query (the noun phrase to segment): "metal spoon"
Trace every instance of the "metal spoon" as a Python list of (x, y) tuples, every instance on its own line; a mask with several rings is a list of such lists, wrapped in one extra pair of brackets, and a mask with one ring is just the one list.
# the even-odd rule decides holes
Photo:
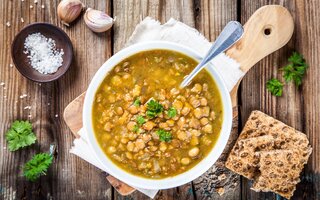
[(225, 51), (226, 50), (239, 40), (242, 36), (244, 31), (242, 26), (239, 22), (235, 21), (230, 21), (225, 27), (220, 34), (209, 50), (207, 54), (202, 60), (194, 69), (190, 74), (186, 76), (180, 85), (180, 88), (183, 88), (189, 84), (192, 79), (196, 76), (207, 63), (219, 54)]

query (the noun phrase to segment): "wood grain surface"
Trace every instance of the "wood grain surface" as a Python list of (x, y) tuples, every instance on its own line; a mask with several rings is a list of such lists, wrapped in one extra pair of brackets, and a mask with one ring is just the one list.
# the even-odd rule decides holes
[[(316, 0), (303, 1), (299, 0), (188, 0), (182, 1), (172, 0), (168, 1), (160, 0), (116, 0), (112, 1), (102, 0), (82, 0), (86, 5), (106, 12), (112, 16), (117, 16), (117, 20), (112, 30), (101, 34), (92, 33), (85, 25), (81, 17), (69, 29), (60, 24), (56, 14), (57, 0), (38, 0), (38, 4), (34, 4), (34, 0), (0, 0), (0, 83), (5, 83), (0, 89), (0, 154), (0, 199), (145, 199), (149, 199), (138, 191), (125, 198), (118, 194), (108, 183), (103, 172), (69, 153), (74, 138), (62, 118), (63, 110), (68, 103), (85, 91), (92, 77), (102, 63), (114, 53), (121, 49), (139, 21), (148, 15), (164, 22), (172, 17), (198, 29), (209, 39), (213, 41), (227, 22), (231, 20), (238, 20), (243, 23), (260, 7), (267, 4), (279, 4), (288, 8), (294, 17), (295, 29), (294, 35), (288, 45), (264, 59), (248, 72), (241, 83), (238, 97), (239, 107), (239, 120), (234, 121), (231, 142), (236, 138), (244, 123), (252, 110), (259, 109), (300, 130), (308, 135), (314, 151), (302, 175), (302, 181), (299, 185), (293, 199), (320, 199), (320, 127), (319, 123), (320, 119), (320, 48), (317, 44), (320, 40), (320, 10), (320, 1)], [(38, 84), (30, 81), (20, 75), (15, 68), (11, 67), (10, 46), (14, 36), (26, 25), (33, 22), (50, 22), (63, 28), (71, 39), (75, 50), (75, 58), (69, 71), (58, 81), (46, 84)], [(252, 183), (230, 172), (223, 167), (222, 162), (227, 154), (223, 154), (220, 160), (205, 174), (193, 182), (177, 188), (161, 191), (155, 199), (280, 199), (272, 193), (257, 193), (250, 190)], [(284, 89), (284, 96), (280, 98), (273, 97), (266, 90), (265, 85), (267, 80), (272, 77), (283, 79), (278, 69), (286, 64), (286, 60), (293, 50), (302, 53), (310, 66), (301, 87), (297, 88), (292, 84), (287, 84)], [(23, 150), (12, 153), (7, 150), (4, 134), (12, 121), (17, 119), (29, 119), (33, 124), (38, 140), (37, 144)], [(36, 153), (49, 150), (49, 144), (57, 144), (54, 165), (49, 169), (48, 174), (35, 183), (28, 182), (21, 175), (21, 166)], [(24, 98), (19, 97), (24, 94), (28, 95)], [(25, 107), (31, 106), (30, 110)], [(224, 194), (220, 194), (224, 189)]]

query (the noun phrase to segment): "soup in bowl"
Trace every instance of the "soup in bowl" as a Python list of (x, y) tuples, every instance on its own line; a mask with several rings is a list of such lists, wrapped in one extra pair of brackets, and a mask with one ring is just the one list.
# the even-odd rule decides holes
[(178, 186), (193, 180), (210, 168), (221, 154), (227, 142), (231, 130), (232, 114), (230, 96), (220, 77), (210, 65), (196, 76), (188, 86), (182, 89), (178, 87), (185, 76), (190, 73), (197, 64), (200, 57), (190, 49), (176, 44), (164, 42), (149, 42), (131, 46), (121, 51), (108, 60), (99, 70), (90, 84), (85, 99), (83, 116), (85, 129), (88, 134), (89, 142), (97, 158), (104, 166), (110, 174), (132, 186), (149, 189), (162, 189)]

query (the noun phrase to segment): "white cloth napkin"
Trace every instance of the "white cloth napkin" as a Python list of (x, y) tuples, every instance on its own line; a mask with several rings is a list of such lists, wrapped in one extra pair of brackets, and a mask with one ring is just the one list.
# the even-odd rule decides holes
[[(162, 25), (160, 22), (148, 17), (137, 25), (132, 35), (127, 42), (126, 46), (141, 42), (148, 41), (160, 40), (174, 42), (190, 47), (204, 56), (211, 46), (211, 43), (195, 29), (190, 27), (183, 23), (175, 20), (171, 18), (168, 22)], [(237, 82), (244, 74), (240, 69), (240, 65), (235, 61), (222, 53), (213, 60), (211, 61), (217, 70), (225, 81), (227, 87), (230, 91)], [(101, 169), (102, 170), (107, 172), (97, 158), (93, 156), (94, 154), (87, 142), (87, 138), (85, 130), (81, 129), (79, 133), (81, 137), (74, 140), (74, 145), (70, 151), (72, 153)], [(138, 190), (153, 199), (159, 190), (151, 190), (136, 188)]]

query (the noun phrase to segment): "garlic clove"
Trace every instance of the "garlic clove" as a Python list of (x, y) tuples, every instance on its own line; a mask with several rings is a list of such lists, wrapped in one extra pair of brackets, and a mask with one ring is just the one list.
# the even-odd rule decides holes
[(100, 33), (100, 32), (104, 32), (111, 28), (115, 20), (105, 13), (101, 11), (89, 8), (86, 11), (85, 15), (84, 13), (84, 19), (86, 24), (92, 31)]
[(69, 26), (69, 23), (73, 22), (81, 13), (84, 7), (85, 7), (83, 3), (79, 0), (62, 0), (59, 4), (57, 8), (57, 12), (58, 16), (64, 25)]

